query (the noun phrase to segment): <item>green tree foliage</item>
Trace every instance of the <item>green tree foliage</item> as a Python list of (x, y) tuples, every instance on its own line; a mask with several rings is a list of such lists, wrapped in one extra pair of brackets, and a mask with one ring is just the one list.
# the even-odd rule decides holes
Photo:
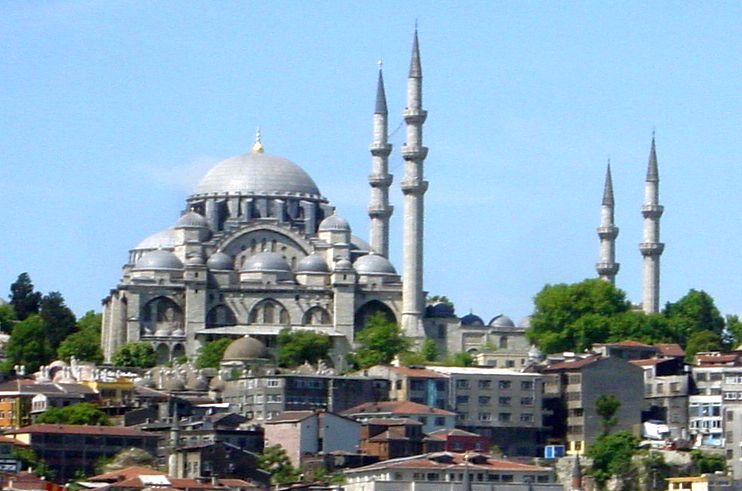
[(42, 297), (40, 304), (40, 315), (47, 327), (47, 333), (52, 348), (56, 350), (64, 339), (76, 330), (76, 319), (74, 313), (66, 306), (65, 301), (61, 293), (57, 292), (51, 292)]
[(661, 491), (666, 489), (665, 479), (673, 476), (673, 468), (666, 462), (663, 453), (651, 451), (640, 461), (643, 471), (643, 481), (646, 483), (643, 489), (650, 491)]
[(296, 482), (299, 478), (300, 472), (292, 466), (289, 458), (284, 449), (279, 445), (271, 445), (264, 448), (263, 452), (259, 455), (258, 462), (259, 468), (271, 474), (271, 480), (273, 484), (286, 484)]
[(13, 306), (9, 304), (0, 305), (0, 332), (9, 334), (11, 332), (16, 320), (15, 313)]
[(430, 305), (434, 305), (438, 303), (442, 303), (450, 307), (452, 312), (455, 313), (455, 306), (453, 302), (446, 296), (442, 295), (434, 295), (426, 298), (426, 304)]
[(436, 361), (438, 357), (438, 351), (435, 343), (432, 339), (426, 338), (422, 344), (419, 350), (413, 350), (404, 352), (399, 355), (401, 364), (405, 366), (424, 365)]
[(684, 297), (673, 303), (667, 303), (663, 312), (667, 319), (677, 342), (684, 346), (695, 332), (710, 331), (720, 336), (723, 334), (725, 323), (723, 318), (716, 307), (712, 298), (705, 292), (692, 289)]
[(36, 474), (47, 479), (52, 480), (55, 474), (53, 470), (50, 469), (44, 460), (40, 459), (32, 449), (27, 447), (15, 447), (13, 451), (13, 457), (20, 462), (21, 468), (25, 470), (29, 468), (32, 468)]
[(685, 348), (686, 360), (692, 361), (695, 355), (700, 352), (711, 351), (718, 351), (722, 349), (722, 339), (720, 335), (711, 331), (698, 331), (691, 334)]
[(431, 339), (426, 338), (421, 346), (420, 351), (424, 360), (428, 362), (435, 362), (439, 355), (437, 347), (435, 341)]
[(717, 471), (726, 472), (727, 469), (724, 455), (718, 454), (713, 454), (708, 452), (704, 452), (700, 450), (691, 450), (691, 459), (695, 474), (699, 475), (705, 473), (713, 473)]
[(596, 413), (600, 416), (604, 434), (608, 434), (611, 430), (618, 422), (616, 415), (621, 403), (614, 395), (600, 395), (596, 401)]
[(473, 357), (470, 353), (464, 352), (459, 352), (448, 355), (443, 362), (445, 366), (462, 367), (466, 367), (471, 366), (475, 363)]
[(330, 337), (324, 334), (306, 330), (302, 330), (292, 331), (288, 329), (284, 329), (279, 332), (277, 339), (277, 359), (280, 366), (285, 367), (295, 367), (305, 362), (315, 364), (321, 360), (328, 360), (332, 344)]
[(20, 274), (15, 282), (11, 284), (10, 288), (11, 292), (10, 297), (10, 303), (13, 307), (15, 312), (15, 317), (19, 320), (25, 320), (28, 316), (39, 313), (39, 307), (42, 296), (41, 292), (35, 292), (29, 274), (25, 272)]
[(102, 319), (102, 315), (89, 310), (82, 318), (81, 316), (76, 325), (76, 331), (66, 337), (57, 350), (58, 357), (61, 359), (68, 359), (73, 356), (80, 360), (88, 361), (99, 363), (103, 361), (103, 354), (101, 348), (101, 342), (100, 335)]
[(91, 403), (79, 403), (59, 408), (50, 408), (36, 418), (35, 423), (65, 424), (82, 425), (91, 425), (108, 426), (112, 423), (106, 414)]
[(404, 336), (399, 326), (388, 321), (383, 313), (378, 312), (370, 317), (365, 327), (357, 334), (356, 339), (360, 347), (355, 352), (349, 355), (349, 362), (359, 368), (365, 368), (379, 364), (387, 364), (391, 362), (394, 356), (407, 350), (411, 344), (408, 338)]
[(150, 368), (156, 365), (156, 355), (151, 345), (146, 342), (130, 342), (119, 347), (112, 357), (112, 362), (114, 365), (127, 367)]
[(730, 348), (734, 349), (742, 343), (742, 320), (736, 315), (728, 315), (726, 318), (726, 326), (727, 332), (725, 333), (727, 336), (726, 343)]
[(609, 338), (611, 331), (610, 317), (629, 311), (629, 305), (624, 292), (616, 288), (608, 282), (597, 279), (590, 279), (574, 284), (547, 285), (534, 297), (535, 310), (528, 333), (529, 339), (536, 344), (545, 353), (572, 350), (582, 351), (596, 342), (602, 342)]
[(228, 338), (218, 338), (205, 344), (200, 349), (195, 363), (197, 368), (218, 368), (220, 363), (223, 359), (224, 353), (233, 340)]
[(637, 471), (631, 459), (637, 452), (638, 439), (628, 432), (624, 431), (613, 434), (604, 434), (598, 437), (594, 443), (590, 446), (587, 452), (588, 457), (593, 458), (593, 463), (589, 472), (595, 479), (600, 489), (605, 489), (605, 484), (611, 477), (616, 476), (626, 480)]
[(35, 372), (42, 365), (49, 363), (55, 355), (47, 336), (47, 327), (39, 315), (32, 315), (15, 325), (5, 349), (7, 360), (3, 370), (7, 372), (15, 365), (25, 365), (27, 373)]

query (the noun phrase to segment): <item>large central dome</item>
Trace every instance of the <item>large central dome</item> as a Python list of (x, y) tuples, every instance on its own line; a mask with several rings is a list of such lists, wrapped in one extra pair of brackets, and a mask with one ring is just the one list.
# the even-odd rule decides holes
[(224, 160), (211, 169), (200, 182), (195, 191), (194, 195), (214, 194), (293, 195), (320, 198), (321, 194), (317, 186), (311, 177), (295, 163), (283, 158), (266, 154), (261, 152), (253, 152)]

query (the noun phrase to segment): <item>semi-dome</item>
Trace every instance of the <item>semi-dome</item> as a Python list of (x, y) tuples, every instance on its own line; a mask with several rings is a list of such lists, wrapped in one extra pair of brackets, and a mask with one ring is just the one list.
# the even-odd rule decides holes
[(164, 250), (156, 250), (144, 254), (136, 263), (133, 269), (138, 270), (164, 270), (183, 269), (183, 264), (172, 252)]
[(369, 254), (360, 257), (355, 261), (354, 266), (355, 270), (360, 274), (377, 274), (396, 275), (397, 273), (393, 265), (383, 256), (376, 254)]
[(134, 249), (135, 250), (172, 249), (176, 244), (174, 229), (169, 227), (168, 229), (162, 230), (151, 235), (140, 242)]
[(259, 152), (252, 152), (227, 159), (221, 162), (211, 169), (202, 179), (196, 188), (194, 195), (217, 194), (289, 195), (321, 198), (320, 191), (310, 176), (296, 164), (286, 159)]
[(325, 231), (333, 231), (350, 232), (351, 230), (349, 222), (343, 218), (338, 215), (334, 214), (329, 216), (322, 221), (319, 226), (318, 231), (322, 232)]
[(209, 269), (216, 270), (232, 270), (234, 267), (234, 262), (233, 258), (229, 255), (223, 252), (219, 251), (211, 255), (207, 260), (206, 264)]
[(262, 359), (267, 358), (268, 354), (267, 348), (261, 341), (249, 336), (244, 336), (233, 341), (226, 349), (223, 356), (222, 361), (243, 361), (255, 359)]
[(505, 315), (500, 314), (496, 316), (490, 321), (489, 326), (492, 327), (515, 327), (515, 324), (511, 318)]
[(329, 268), (324, 258), (316, 254), (312, 254), (305, 257), (298, 262), (297, 267), (297, 273), (329, 273)]
[(182, 215), (177, 221), (175, 227), (176, 229), (183, 228), (208, 228), (208, 223), (205, 217), (193, 211), (188, 211)]
[(484, 322), (483, 322), (482, 318), (472, 313), (470, 313), (460, 318), (462, 326), (484, 326)]
[(244, 264), (241, 271), (246, 272), (277, 272), (281, 273), (286, 272), (291, 272), (291, 268), (284, 258), (280, 254), (272, 252), (260, 252), (250, 257)]

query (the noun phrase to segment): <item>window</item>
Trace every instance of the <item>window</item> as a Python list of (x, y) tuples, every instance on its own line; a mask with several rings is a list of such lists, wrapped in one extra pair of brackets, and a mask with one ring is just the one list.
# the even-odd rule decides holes
[(498, 416), (498, 421), (501, 422), (510, 422), (511, 420), (511, 413), (499, 413)]
[(266, 386), (275, 388), (280, 386), (280, 383), (278, 379), (267, 379), (266, 382)]
[(456, 382), (456, 388), (459, 389), (469, 389), (469, 381), (467, 380), (457, 379)]
[(491, 400), (491, 397), (487, 396), (479, 396), (478, 401), (480, 405), (486, 405), (490, 404)]
[(533, 397), (529, 397), (531, 396), (527, 397), (522, 397), (520, 401), (520, 404), (523, 406), (533, 406), (534, 402)]
[(491, 413), (487, 412), (483, 412), (479, 413), (479, 421), (491, 421), (492, 417), (491, 418)]
[(442, 392), (446, 390), (446, 385), (444, 381), (436, 381), (435, 383), (435, 387), (437, 391)]
[(447, 423), (446, 422), (444, 417), (436, 417), (435, 420), (435, 425), (438, 426), (443, 426)]
[(479, 380), (478, 383), (479, 389), (490, 389), (491, 387), (491, 380)]
[(507, 406), (511, 405), (511, 403), (512, 397), (502, 396), (498, 398), (498, 404), (501, 405)]
[(423, 425), (427, 425), (428, 421), (428, 418), (424, 416), (420, 417), (418, 417), (419, 422), (423, 424)]
[(532, 390), (533, 388), (533, 381), (522, 381), (521, 384), (521, 390)]
[(402, 388), (402, 380), (396, 380), (395, 383), (395, 389), (397, 390), (401, 390)]
[(410, 383), (410, 390), (413, 391), (420, 391), (425, 390), (425, 381), (421, 380), (411, 380)]
[(535, 420), (532, 413), (522, 413), (520, 416), (520, 421), (526, 423), (531, 423)]
[(511, 388), (511, 381), (505, 380), (500, 380), (498, 383), (498, 385), (499, 389), (503, 390), (507, 390)]
[(456, 399), (456, 404), (468, 404), (469, 400), (469, 396), (457, 396)]

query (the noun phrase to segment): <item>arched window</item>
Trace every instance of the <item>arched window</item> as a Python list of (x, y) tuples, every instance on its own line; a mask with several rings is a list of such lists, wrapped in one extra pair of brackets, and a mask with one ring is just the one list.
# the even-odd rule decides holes
[(255, 305), (248, 315), (248, 323), (251, 324), (289, 325), (290, 323), (289, 315), (287, 309), (277, 301), (270, 299), (266, 299)]
[(156, 361), (157, 365), (163, 365), (169, 362), (171, 358), (170, 357), (170, 350), (166, 344), (163, 343), (158, 345), (155, 351), (156, 353)]
[(315, 306), (305, 312), (302, 324), (305, 325), (328, 325), (332, 324), (332, 320), (330, 314), (323, 307)]
[(385, 304), (377, 300), (372, 300), (364, 305), (356, 311), (354, 318), (354, 333), (357, 333), (365, 327), (371, 317), (375, 314), (380, 313), (385, 317), (388, 322), (397, 323), (396, 317), (392, 310)]
[(499, 348), (502, 349), (507, 349), (508, 347), (508, 337), (506, 336), (502, 336), (499, 341)]
[(232, 310), (227, 305), (217, 305), (208, 312), (206, 319), (206, 327), (211, 327), (230, 326), (236, 324), (236, 318)]
[(165, 297), (158, 297), (145, 304), (142, 308), (141, 314), (142, 334), (145, 335), (153, 334), (162, 336), (168, 335), (177, 329), (182, 329), (183, 325), (183, 312), (179, 305), (169, 298)]

